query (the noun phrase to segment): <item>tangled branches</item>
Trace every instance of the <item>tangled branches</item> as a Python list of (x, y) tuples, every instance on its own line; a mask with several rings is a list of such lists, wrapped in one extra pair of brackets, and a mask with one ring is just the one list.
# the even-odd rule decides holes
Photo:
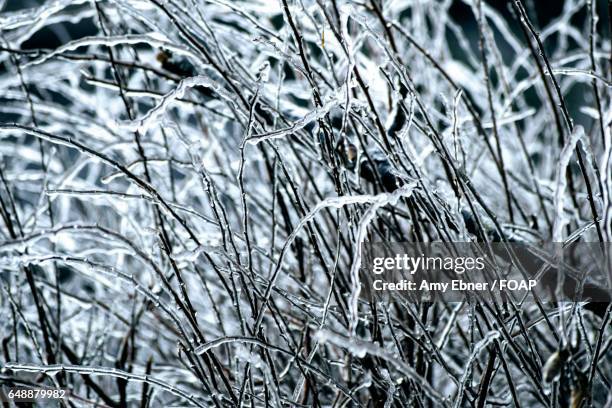
[[(437, 406), (601, 406), (612, 403), (610, 305), (548, 304), (412, 303), (401, 297), (363, 296), (359, 272), (363, 242), (612, 242), (612, 138), (610, 17), (603, 1), (567, 0), (544, 6), (528, 0), (513, 0), (501, 5), (481, 0), (403, 1), (50, 0), (34, 5), (8, 0), (0, 13), (0, 216), (1, 384), (68, 388), (72, 394), (64, 406)], [(545, 8), (559, 7), (552, 19)]]

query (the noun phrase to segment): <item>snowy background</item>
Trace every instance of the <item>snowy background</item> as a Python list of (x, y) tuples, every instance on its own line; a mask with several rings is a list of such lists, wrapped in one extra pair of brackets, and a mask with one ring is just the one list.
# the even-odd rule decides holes
[(610, 19), (607, 1), (337, 0), (63, 0), (36, 1), (0, 0), (0, 382), (3, 386), (32, 385), (69, 388), (74, 395), (64, 406), (198, 406), (549, 407), (612, 406), (612, 335), (609, 304), (414, 304), (400, 297), (363, 297), (359, 275), (362, 241), (439, 241), (612, 242), (612, 117)]

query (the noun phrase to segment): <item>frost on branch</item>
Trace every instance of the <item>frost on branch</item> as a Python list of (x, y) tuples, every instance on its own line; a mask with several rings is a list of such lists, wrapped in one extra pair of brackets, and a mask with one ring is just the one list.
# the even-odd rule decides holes
[(400, 296), (366, 297), (359, 271), (363, 242), (391, 241), (612, 242), (612, 117), (610, 19), (605, 0), (513, 1), (177, 0), (0, 0), (0, 385), (66, 387), (74, 395), (65, 406), (415, 406), (609, 406), (612, 380), (610, 312), (609, 303), (415, 304)]

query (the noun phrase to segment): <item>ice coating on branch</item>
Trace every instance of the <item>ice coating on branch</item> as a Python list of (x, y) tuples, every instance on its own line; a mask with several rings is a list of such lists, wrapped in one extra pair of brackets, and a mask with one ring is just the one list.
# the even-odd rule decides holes
[(250, 144), (257, 144), (267, 140), (282, 138), (295, 133), (310, 124), (324, 117), (329, 114), (330, 110), (342, 103), (342, 97), (347, 88), (341, 87), (334, 92), (323, 105), (309, 112), (301, 118), (293, 122), (291, 126), (278, 130), (262, 134), (256, 134), (249, 137), (246, 142)]
[(564, 209), (564, 203), (567, 184), (566, 179), (566, 170), (579, 141), (584, 137), (584, 130), (581, 126), (577, 126), (574, 132), (571, 134), (569, 139), (561, 152), (558, 162), (554, 196), (555, 220), (552, 237), (553, 242), (563, 242), (563, 228), (568, 223), (568, 219), (565, 214)]
[(177, 87), (173, 90), (167, 93), (155, 107), (147, 112), (144, 116), (138, 119), (120, 124), (120, 126), (133, 131), (145, 132), (154, 125), (160, 124), (161, 119), (172, 104), (178, 99), (182, 98), (189, 89), (200, 87), (204, 87), (209, 88), (218, 93), (221, 87), (209, 78), (204, 76), (199, 75), (197, 76), (188, 78), (181, 80)]
[(358, 222), (357, 232), (354, 244), (355, 254), (352, 261), (350, 274), (351, 278), (351, 292), (349, 300), (349, 304), (351, 316), (351, 330), (354, 332), (357, 326), (359, 316), (358, 305), (359, 295), (361, 288), (359, 274), (359, 268), (361, 268), (362, 248), (362, 243), (364, 242), (368, 227), (376, 216), (379, 209), (387, 205), (395, 205), (400, 198), (407, 197), (411, 194), (417, 183), (407, 183), (392, 193), (383, 193), (373, 197), (369, 201), (370, 205), (362, 217)]
[[(359, 268), (365, 257), (360, 245), (379, 242), (427, 242), (502, 241), (499, 230), (514, 241), (544, 245), (555, 239), (567, 246), (612, 241), (612, 155), (608, 32), (603, 8), (585, 0), (507, 2), (510, 12), (483, 0), (412, 1), (180, 0), (26, 0), (0, 2), (0, 365), (4, 382), (57, 388), (63, 386), (92, 403), (107, 406), (367, 406), (569, 406), (583, 372), (589, 381), (592, 406), (606, 406), (612, 366), (604, 356), (610, 341), (607, 302), (556, 305), (548, 299), (483, 304), (471, 300), (455, 304), (413, 302), (405, 293), (366, 291)], [(556, 381), (544, 386), (541, 360), (577, 333), (581, 333)], [(598, 285), (604, 280), (585, 280), (585, 285)]]

